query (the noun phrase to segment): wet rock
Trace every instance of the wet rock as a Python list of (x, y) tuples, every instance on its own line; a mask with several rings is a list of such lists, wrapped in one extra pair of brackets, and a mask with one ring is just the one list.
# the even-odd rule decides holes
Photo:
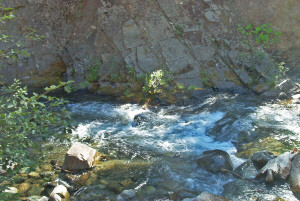
[(48, 201), (50, 199), (48, 197), (44, 196), (37, 201)]
[(26, 197), (26, 201), (40, 201), (42, 199), (41, 196), (38, 196), (34, 195), (36, 196), (31, 196), (27, 198)]
[(18, 193), (18, 189), (15, 187), (9, 187), (3, 192), (13, 194), (17, 194)]
[(41, 166), (42, 171), (52, 171), (53, 169), (51, 164), (46, 164)]
[(89, 200), (93, 201), (100, 200), (106, 200), (104, 195), (103, 195), (105, 191), (105, 186), (101, 184), (93, 186), (91, 186), (88, 187), (83, 191), (77, 195), (72, 198), (77, 201)]
[(83, 144), (77, 142), (72, 145), (72, 146), (68, 151), (65, 157), (65, 159), (63, 165), (63, 169), (70, 170), (70, 171), (75, 170), (75, 171), (80, 170), (89, 169), (93, 167), (95, 159), (95, 156), (97, 151)]
[(31, 186), (31, 184), (27, 183), (21, 183), (18, 188), (18, 190), (20, 194), (24, 194)]
[(251, 160), (248, 160), (242, 164), (238, 167), (236, 168), (234, 172), (241, 176), (242, 177), (248, 179), (254, 179), (258, 173), (259, 170), (257, 169)]
[(52, 201), (60, 201), (62, 198), (67, 199), (70, 197), (70, 196), (66, 187), (62, 185), (59, 185), (55, 187), (50, 195), (50, 196), (49, 200)]
[(233, 168), (231, 160), (229, 155), (227, 152), (220, 150), (211, 150), (203, 152), (203, 155), (197, 160), (197, 164), (201, 167), (202, 167), (209, 171), (213, 173), (216, 173), (221, 172), (221, 169), (233, 170)]
[(181, 200), (184, 201), (229, 201), (226, 198), (213, 194), (206, 192), (202, 192), (200, 195), (194, 198), (188, 198)]
[(170, 195), (170, 199), (176, 201), (182, 201), (182, 200), (187, 198), (188, 200), (189, 198), (193, 199), (199, 194), (196, 192), (190, 191), (185, 189), (181, 189), (179, 190), (178, 190), (172, 194)]
[(263, 151), (257, 152), (252, 155), (250, 159), (252, 160), (252, 162), (260, 168), (261, 168), (267, 164), (269, 160), (276, 158), (276, 156), (272, 153), (265, 150)]
[(256, 178), (260, 178), (266, 175), (266, 181), (269, 182), (273, 182), (273, 179), (276, 178), (280, 178), (284, 180), (287, 178), (290, 173), (292, 163), (292, 159), (294, 158), (296, 154), (295, 153), (291, 153), (287, 152), (283, 154), (282, 154), (276, 158), (269, 160), (267, 164), (260, 170), (256, 177)]
[(43, 177), (49, 177), (53, 176), (55, 172), (53, 171), (44, 171), (46, 172), (42, 172), (39, 174)]
[(261, 151), (264, 149), (273, 153), (276, 155), (279, 155), (285, 151), (282, 150), (287, 150), (287, 145), (271, 137), (267, 137), (257, 141), (251, 142), (243, 145), (240, 147), (238, 147), (238, 151), (236, 155), (237, 157), (249, 159), (254, 153)]
[(236, 198), (243, 198), (239, 196), (244, 196), (241, 194), (245, 194), (245, 197), (247, 193), (252, 191), (252, 189), (255, 189), (255, 184), (252, 182), (245, 180), (236, 180), (232, 182), (230, 182), (228, 183), (223, 186), (224, 188), (224, 192), (223, 190), (222, 196), (223, 196), (230, 200), (240, 200)]
[(6, 174), (6, 171), (1, 168), (0, 169), (0, 175), (2, 175)]
[(28, 178), (26, 177), (16, 176), (12, 178), (13, 182), (17, 184), (23, 183), (25, 180), (26, 179)]
[(153, 117), (151, 115), (153, 114), (147, 113), (142, 113), (140, 114), (139, 114), (134, 117), (133, 126), (137, 126), (147, 123), (147, 124), (151, 124), (152, 120)]
[(40, 174), (36, 172), (31, 172), (27, 175), (31, 178), (35, 178), (35, 179), (40, 177)]
[(20, 169), (19, 173), (22, 174), (28, 174), (30, 172), (30, 168), (28, 167), (24, 167)]
[[(228, 183), (223, 186), (224, 190), (222, 194), (222, 196), (226, 197), (229, 200), (238, 200), (236, 201), (243, 200), (264, 201), (285, 201), (281, 198), (277, 196), (282, 193), (279, 188), (273, 187), (262, 182), (250, 182), (252, 181), (238, 179), (238, 180), (233, 181)], [(296, 200), (296, 199), (293, 195), (286, 192), (286, 194), (290, 199), (291, 200)], [(287, 188), (289, 187), (288, 186), (281, 183), (276, 183), (276, 185), (283, 185)]]
[(121, 185), (115, 182), (110, 182), (106, 184), (106, 189), (107, 189), (116, 193), (118, 193), (122, 192), (123, 188)]
[(44, 191), (44, 187), (41, 186), (37, 184), (33, 184), (35, 185), (32, 185), (30, 189), (26, 192), (26, 195), (29, 196), (39, 195)]
[(300, 194), (300, 155), (296, 155), (298, 156), (295, 156), (292, 162), (292, 166), (291, 168), (289, 180), (289, 184), (291, 189), (294, 193)]
[(136, 197), (136, 191), (132, 189), (128, 190), (125, 190), (120, 193), (117, 198), (117, 201), (138, 201), (138, 199)]

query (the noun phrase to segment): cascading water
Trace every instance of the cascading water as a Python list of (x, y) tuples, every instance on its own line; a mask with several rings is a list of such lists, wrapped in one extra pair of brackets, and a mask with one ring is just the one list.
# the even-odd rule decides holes
[[(203, 97), (200, 104), (192, 106), (167, 106), (150, 109), (134, 104), (109, 103), (103, 100), (83, 101), (72, 101), (67, 105), (78, 125), (73, 134), (73, 141), (81, 140), (97, 146), (99, 151), (106, 154), (112, 158), (131, 163), (142, 161), (149, 165), (142, 168), (128, 169), (128, 176), (124, 175), (120, 178), (118, 173), (111, 172), (100, 176), (89, 183), (90, 188), (112, 181), (119, 184), (126, 180), (131, 180), (130, 187), (136, 189), (144, 200), (152, 200), (166, 197), (177, 190), (182, 189), (197, 193), (207, 191), (216, 194), (221, 194), (223, 190), (223, 185), (235, 179), (232, 175), (218, 174), (212, 174), (198, 167), (195, 161), (206, 150), (220, 149), (229, 152), (235, 168), (245, 160), (235, 157), (238, 144), (267, 136), (272, 136), (276, 139), (284, 140), (286, 142), (291, 142), (293, 146), (297, 146), (300, 133), (300, 115), (299, 105), (295, 104), (290, 108), (279, 104), (263, 103), (255, 97), (249, 97), (225, 94), (220, 94), (215, 96)], [(295, 200), (290, 191), (283, 190), (277, 192), (278, 196), (290, 200)], [(117, 195), (117, 190), (108, 190), (101, 186), (100, 191), (108, 197), (112, 198)], [(87, 199), (91, 191), (83, 191), (79, 199)], [(140, 121), (136, 122), (135, 117), (142, 115)]]

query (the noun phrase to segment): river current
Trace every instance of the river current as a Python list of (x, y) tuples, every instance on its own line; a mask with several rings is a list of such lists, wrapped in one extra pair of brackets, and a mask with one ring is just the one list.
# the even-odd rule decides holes
[[(196, 163), (197, 158), (206, 150), (220, 149), (229, 152), (234, 168), (236, 168), (246, 160), (235, 156), (244, 143), (259, 142), (271, 138), (285, 145), (282, 151), (288, 150), (292, 147), (298, 147), (300, 132), (300, 104), (293, 103), (285, 104), (277, 102), (264, 101), (255, 96), (239, 95), (223, 93), (199, 97), (195, 104), (188, 106), (162, 106), (149, 108), (135, 104), (125, 104), (102, 97), (83, 95), (76, 99), (71, 98), (68, 107), (78, 126), (73, 132), (73, 141), (81, 141), (90, 144), (101, 152), (109, 156), (114, 160), (124, 161), (124, 163), (146, 162), (146, 167), (133, 167), (123, 172), (118, 170), (99, 176), (87, 185), (92, 186), (100, 186), (98, 190), (103, 192), (109, 198), (117, 195), (116, 191), (110, 192), (101, 185), (112, 181), (118, 184), (130, 179), (129, 187), (138, 191), (143, 200), (157, 200), (166, 198), (171, 194), (181, 189), (197, 193), (204, 191), (221, 195), (223, 190), (223, 185), (236, 179), (230, 174), (212, 174), (198, 167)], [(297, 200), (288, 189), (276, 190), (276, 195), (288, 200)], [(135, 117), (142, 114), (143, 119), (137, 123)], [(266, 149), (269, 147), (257, 147), (257, 151)], [(87, 192), (83, 191), (82, 196)]]

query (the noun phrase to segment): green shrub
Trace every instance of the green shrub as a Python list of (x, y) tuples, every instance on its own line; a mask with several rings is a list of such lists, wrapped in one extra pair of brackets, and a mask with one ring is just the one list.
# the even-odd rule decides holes
[[(32, 155), (32, 148), (40, 148), (40, 142), (48, 139), (61, 140), (68, 139), (67, 134), (71, 133), (72, 126), (70, 114), (64, 107), (66, 102), (64, 99), (48, 96), (47, 94), (64, 86), (68, 91), (68, 87), (71, 82), (66, 83), (62, 82), (57, 86), (53, 85), (49, 87), (45, 88), (45, 92), (41, 94), (33, 93), (33, 95), (28, 95), (27, 87), (21, 87), (21, 83), (16, 79), (12, 85), (6, 86), (3, 82), (0, 91), (0, 163), (3, 169), (12, 174), (18, 171), (18, 169), (24, 166), (29, 167), (33, 167), (43, 158)], [(0, 193), (0, 199), (8, 195), (6, 193)], [(1, 184), (0, 188), (0, 192), (4, 190), (6, 186)], [(12, 171), (9, 167), (14, 167)]]
[(174, 79), (173, 75), (169, 72), (165, 70), (161, 70), (161, 69), (151, 73), (150, 75), (146, 74), (145, 77), (145, 83), (143, 89), (144, 91), (148, 93), (152, 93), (156, 94), (157, 93), (161, 93), (168, 89), (171, 86)]
[(194, 91), (196, 89), (196, 85), (190, 85), (188, 88), (189, 91)]
[(254, 28), (250, 22), (249, 24), (244, 27), (238, 27), (238, 29), (237, 29), (244, 37), (243, 41), (248, 48), (249, 44), (249, 39), (250, 39), (254, 40), (257, 44), (262, 46), (263, 47), (269, 47), (273, 44), (278, 43), (282, 33), (273, 29), (273, 25), (271, 24), (263, 24), (259, 26), (255, 27)]
[(100, 75), (99, 72), (100, 69), (102, 64), (101, 63), (100, 61), (95, 61), (88, 67), (87, 71), (86, 80), (91, 83), (93, 83), (97, 81)]
[(177, 24), (175, 25), (173, 30), (176, 36), (179, 37), (184, 37), (184, 26), (179, 24)]

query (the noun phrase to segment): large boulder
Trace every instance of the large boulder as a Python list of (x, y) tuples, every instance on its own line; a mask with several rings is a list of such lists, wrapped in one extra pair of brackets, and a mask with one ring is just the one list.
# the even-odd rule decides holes
[(227, 152), (220, 150), (211, 150), (203, 152), (203, 155), (197, 160), (197, 164), (201, 167), (202, 167), (209, 171), (213, 173), (216, 173), (221, 172), (221, 169), (233, 170), (233, 168), (231, 160), (229, 155)]
[(72, 171), (76, 171), (80, 170), (89, 169), (93, 167), (96, 156), (97, 151), (96, 150), (85, 145), (77, 142), (75, 143), (74, 143), (68, 151), (65, 157), (65, 159), (63, 165), (63, 169)]
[(276, 178), (280, 178), (284, 180), (289, 176), (291, 168), (293, 158), (296, 156), (296, 153), (291, 153), (287, 152), (283, 154), (282, 154), (276, 158), (269, 160), (267, 164), (260, 170), (256, 177), (256, 178), (260, 178), (266, 175), (266, 181), (271, 183), (274, 179), (274, 177)]
[(298, 156), (295, 156), (292, 162), (292, 165), (289, 178), (289, 182), (291, 189), (294, 193), (300, 193), (300, 155), (296, 155)]
[(252, 160), (252, 162), (260, 168), (264, 167), (268, 162), (270, 160), (276, 158), (276, 156), (272, 153), (268, 151), (264, 150), (264, 151), (257, 152), (252, 155), (250, 159)]

